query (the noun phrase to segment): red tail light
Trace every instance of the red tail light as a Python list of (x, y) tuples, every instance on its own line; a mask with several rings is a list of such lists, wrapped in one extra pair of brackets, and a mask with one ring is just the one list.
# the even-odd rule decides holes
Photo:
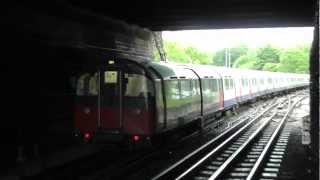
[(87, 132), (87, 133), (84, 134), (84, 136), (85, 140), (89, 141), (91, 138), (91, 134)]
[(138, 135), (134, 135), (133, 138), (134, 141), (139, 141), (140, 140), (140, 136)]

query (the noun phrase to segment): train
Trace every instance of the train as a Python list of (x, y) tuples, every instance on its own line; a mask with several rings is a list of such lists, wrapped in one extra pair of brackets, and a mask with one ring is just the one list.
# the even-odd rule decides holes
[(305, 74), (300, 74), (272, 72), (219, 67), (208, 65), (197, 65), (191, 64), (187, 65), (146, 60), (137, 61), (125, 59), (113, 59), (106, 61), (103, 66), (81, 74), (77, 79), (74, 120), (75, 136), (85, 142), (107, 142), (114, 143), (127, 141), (132, 142), (145, 141), (169, 132), (172, 133), (191, 124), (197, 124), (201, 128), (206, 120), (249, 101), (295, 89), (309, 86), (309, 76)]

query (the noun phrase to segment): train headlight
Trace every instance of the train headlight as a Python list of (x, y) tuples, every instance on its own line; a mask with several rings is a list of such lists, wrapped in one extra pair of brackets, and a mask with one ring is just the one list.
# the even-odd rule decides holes
[(79, 131), (78, 129), (74, 131), (73, 134), (74, 137), (81, 137), (81, 134), (80, 129)]
[(90, 114), (91, 111), (89, 107), (85, 107), (87, 108), (84, 108), (84, 113), (86, 114)]
[(136, 109), (135, 112), (137, 115), (141, 114), (141, 109)]

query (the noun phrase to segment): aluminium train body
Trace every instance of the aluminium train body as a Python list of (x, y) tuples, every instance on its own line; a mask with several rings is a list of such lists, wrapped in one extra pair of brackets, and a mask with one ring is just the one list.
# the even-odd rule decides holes
[(124, 59), (108, 61), (105, 66), (90, 72), (84, 73), (80, 75), (77, 81), (77, 92), (75, 112), (75, 126), (76, 130), (75, 134), (86, 141), (93, 140), (108, 142), (120, 142), (125, 140), (136, 141), (145, 139), (149, 139), (156, 135), (174, 131), (193, 122), (202, 122), (216, 113), (229, 109), (237, 105), (254, 99), (258, 97), (306, 86), (309, 82), (308, 76), (303, 74), (280, 73), (260, 71), (246, 70), (200, 65), (182, 65), (167, 63), (161, 63), (149, 61), (138, 62)]

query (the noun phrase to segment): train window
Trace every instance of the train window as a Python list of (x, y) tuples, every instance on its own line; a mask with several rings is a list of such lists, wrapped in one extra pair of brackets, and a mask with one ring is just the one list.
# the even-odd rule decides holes
[(99, 85), (98, 78), (98, 73), (96, 73), (98, 72), (94, 73), (93, 77), (92, 75), (89, 81), (89, 95), (98, 95), (98, 90), (99, 88), (98, 83)]
[(105, 71), (104, 74), (105, 79), (104, 77), (104, 83), (117, 83), (118, 73), (117, 71)]
[(212, 79), (206, 79), (203, 81), (205, 85), (203, 91), (203, 93), (209, 95), (213, 92), (213, 87), (214, 89), (213, 85), (214, 87)]
[(88, 73), (84, 73), (86, 74), (81, 75), (78, 80), (77, 83), (77, 90), (76, 94), (79, 96), (87, 95), (88, 93), (88, 89), (90, 74)]
[(205, 85), (206, 87), (205, 79), (201, 79), (201, 85), (202, 91), (205, 91), (205, 87), (206, 89)]
[(192, 83), (193, 83), (192, 86), (192, 91), (194, 95), (199, 95), (200, 93), (199, 85), (199, 81), (197, 80), (193, 80)]
[(230, 87), (230, 88), (234, 88), (234, 83), (233, 79), (230, 79), (230, 85), (229, 83)]
[(167, 80), (166, 83), (166, 93), (168, 94), (166, 94), (168, 98), (173, 99), (180, 99), (179, 84), (178, 80)]
[(128, 64), (126, 68), (122, 71), (124, 73), (122, 77), (121, 84), (119, 82), (119, 87), (123, 93), (123, 107), (126, 108), (136, 108), (148, 110), (154, 102), (155, 94), (154, 86), (152, 81), (145, 75), (145, 71), (141, 68), (133, 64)]
[(212, 79), (208, 79), (209, 85), (209, 89), (212, 90), (213, 88), (213, 84)]
[(191, 96), (192, 91), (191, 84), (191, 80), (180, 80), (181, 92), (181, 97), (183, 98)]
[(152, 85), (150, 80), (148, 80), (146, 76), (138, 74), (127, 74), (126, 72), (125, 76), (127, 80), (127, 81), (125, 89), (125, 96), (132, 97), (146, 97), (149, 95), (153, 95), (153, 91), (148, 91), (152, 89)]
[(228, 90), (229, 88), (229, 81), (225, 76), (224, 83), (225, 90)]
[(211, 82), (212, 80), (212, 87), (214, 92), (217, 92), (218, 90), (218, 84), (216, 79), (212, 79)]
[(95, 73), (92, 75), (88, 73), (86, 73), (82, 75), (78, 78), (77, 85), (76, 94), (79, 96), (98, 95), (98, 73)]
[(194, 86), (193, 88), (194, 84), (194, 80), (191, 79), (189, 80), (190, 84), (190, 94), (193, 95), (194, 94), (193, 89), (194, 91)]
[(202, 82), (202, 90), (205, 94), (206, 93), (209, 91), (209, 86), (208, 79), (203, 79)]

